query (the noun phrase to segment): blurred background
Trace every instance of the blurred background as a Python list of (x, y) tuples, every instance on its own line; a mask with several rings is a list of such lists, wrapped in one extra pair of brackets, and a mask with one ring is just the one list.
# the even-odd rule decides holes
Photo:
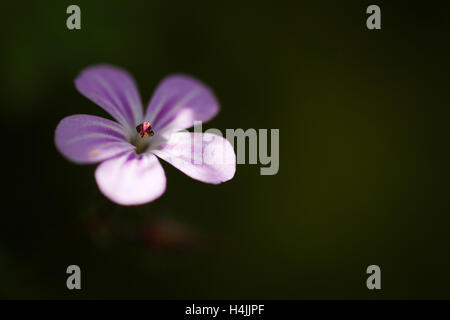
[[(447, 2), (375, 1), (381, 8), (382, 30), (370, 31), (366, 28), (366, 9), (373, 1), (191, 1), (78, 1), (2, 3), (1, 98), (2, 158), (2, 201), (0, 207), (0, 298), (123, 299), (217, 299), (335, 299), (450, 298), (449, 107), (449, 7)], [(53, 142), (55, 126), (63, 117), (80, 112), (108, 117), (104, 111), (77, 92), (72, 81), (83, 68), (96, 63), (109, 63), (127, 69), (136, 79), (145, 106), (159, 81), (169, 73), (182, 72), (197, 76), (213, 88), (222, 106), (220, 114), (203, 128), (280, 128), (280, 170), (276, 176), (259, 176), (259, 165), (238, 165), (234, 180), (214, 187), (191, 179), (163, 161), (167, 176), (167, 191), (159, 200), (139, 207), (120, 207), (107, 200), (98, 190), (93, 175), (96, 165), (78, 166), (67, 161), (57, 151)], [(82, 269), (82, 291), (66, 289), (66, 268), (73, 263)], [(374, 263), (381, 266), (381, 290), (366, 289), (366, 267)], [(73, 3), (81, 7), (81, 30), (66, 29), (66, 7)]]

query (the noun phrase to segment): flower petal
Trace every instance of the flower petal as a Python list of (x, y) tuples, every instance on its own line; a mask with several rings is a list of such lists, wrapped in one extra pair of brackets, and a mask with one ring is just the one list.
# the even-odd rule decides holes
[(203, 83), (189, 76), (183, 75), (173, 75), (165, 78), (158, 86), (151, 100), (146, 112), (145, 120), (150, 122), (156, 131), (176, 131), (188, 128), (193, 126), (195, 121), (208, 121), (218, 113), (219, 107), (217, 100), (211, 90)]
[(145, 153), (137, 156), (135, 152), (131, 152), (124, 155), (105, 161), (98, 166), (95, 172), (95, 176), (97, 184), (101, 192), (108, 198), (114, 202), (121, 205), (137, 205), (149, 202), (155, 200), (164, 193), (166, 185), (166, 179), (164, 171), (157, 158), (152, 153)]
[(90, 115), (73, 115), (65, 118), (60, 121), (55, 131), (55, 143), (58, 150), (66, 157), (70, 160), (77, 163), (95, 163), (113, 157), (134, 148), (135, 147), (126, 141), (126, 131), (123, 126), (113, 121), (99, 117)]
[(233, 148), (227, 140), (217, 135), (206, 133), (177, 132), (172, 134), (167, 142), (158, 147), (156, 150), (151, 150), (154, 154), (168, 162), (192, 178), (203, 182), (216, 184), (230, 180), (234, 176), (236, 168), (236, 156)]
[(97, 65), (85, 68), (76, 79), (75, 84), (80, 93), (101, 107), (122, 124), (132, 129), (134, 129), (137, 124), (142, 121), (143, 110), (141, 100), (135, 83), (132, 77), (125, 71), (116, 67), (105, 65)]

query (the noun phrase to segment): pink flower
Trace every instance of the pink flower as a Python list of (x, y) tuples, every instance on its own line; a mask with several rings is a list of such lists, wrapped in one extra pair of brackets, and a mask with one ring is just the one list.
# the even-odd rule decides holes
[(117, 122), (93, 115), (72, 115), (61, 120), (55, 131), (55, 143), (58, 150), (68, 159), (79, 164), (94, 163), (101, 162), (95, 172), (95, 178), (100, 191), (111, 200), (122, 205), (137, 205), (153, 201), (164, 193), (166, 186), (166, 179), (164, 171), (157, 157), (169, 162), (178, 169), (194, 179), (208, 183), (216, 184), (230, 180), (234, 175), (236, 168), (236, 156), (230, 143), (225, 139), (216, 135), (205, 133), (197, 134), (179, 131), (192, 127), (195, 121), (207, 121), (214, 117), (219, 111), (218, 103), (212, 91), (201, 82), (187, 75), (172, 75), (165, 78), (158, 86), (149, 104), (145, 113), (134, 80), (126, 71), (112, 66), (100, 65), (90, 67), (82, 71), (75, 81), (76, 86), (80, 93), (97, 104), (110, 114)]

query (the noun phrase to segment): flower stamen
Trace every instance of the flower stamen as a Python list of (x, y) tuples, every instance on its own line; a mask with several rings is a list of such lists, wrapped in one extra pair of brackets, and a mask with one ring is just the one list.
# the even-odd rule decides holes
[(154, 135), (154, 132), (152, 128), (150, 123), (145, 121), (137, 126), (136, 129), (142, 139), (146, 137), (147, 135), (152, 136)]

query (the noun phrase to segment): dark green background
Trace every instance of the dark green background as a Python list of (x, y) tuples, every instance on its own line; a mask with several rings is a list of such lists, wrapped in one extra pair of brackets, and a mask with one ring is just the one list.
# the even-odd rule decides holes
[[(365, 10), (372, 1), (159, 1), (48, 1), (2, 4), (1, 96), (2, 160), (2, 195), (0, 227), (0, 297), (5, 298), (265, 298), (288, 299), (333, 298), (450, 298), (449, 117), (449, 10), (447, 2), (375, 1), (382, 8), (382, 31), (367, 31)], [(169, 73), (184, 72), (200, 78), (213, 88), (222, 106), (220, 114), (203, 128), (280, 128), (280, 170), (276, 176), (260, 176), (258, 165), (238, 165), (235, 179), (217, 187), (192, 180), (164, 162), (168, 180), (167, 191), (160, 200), (137, 208), (113, 206), (97, 189), (93, 174), (95, 166), (79, 166), (66, 161), (57, 151), (52, 140), (58, 120), (73, 113), (107, 114), (77, 92), (72, 81), (84, 67), (98, 63), (108, 63), (123, 67), (135, 76), (145, 106), (158, 82)], [(167, 220), (201, 237), (194, 247), (186, 246), (183, 241), (168, 249), (160, 244), (148, 246), (137, 235)], [(382, 271), (382, 291), (370, 291), (365, 287), (367, 265), (379, 264)], [(82, 291), (66, 290), (66, 266), (76, 264), (82, 268)], [(82, 30), (72, 32), (66, 28), (66, 6), (75, 3), (81, 7)]]

